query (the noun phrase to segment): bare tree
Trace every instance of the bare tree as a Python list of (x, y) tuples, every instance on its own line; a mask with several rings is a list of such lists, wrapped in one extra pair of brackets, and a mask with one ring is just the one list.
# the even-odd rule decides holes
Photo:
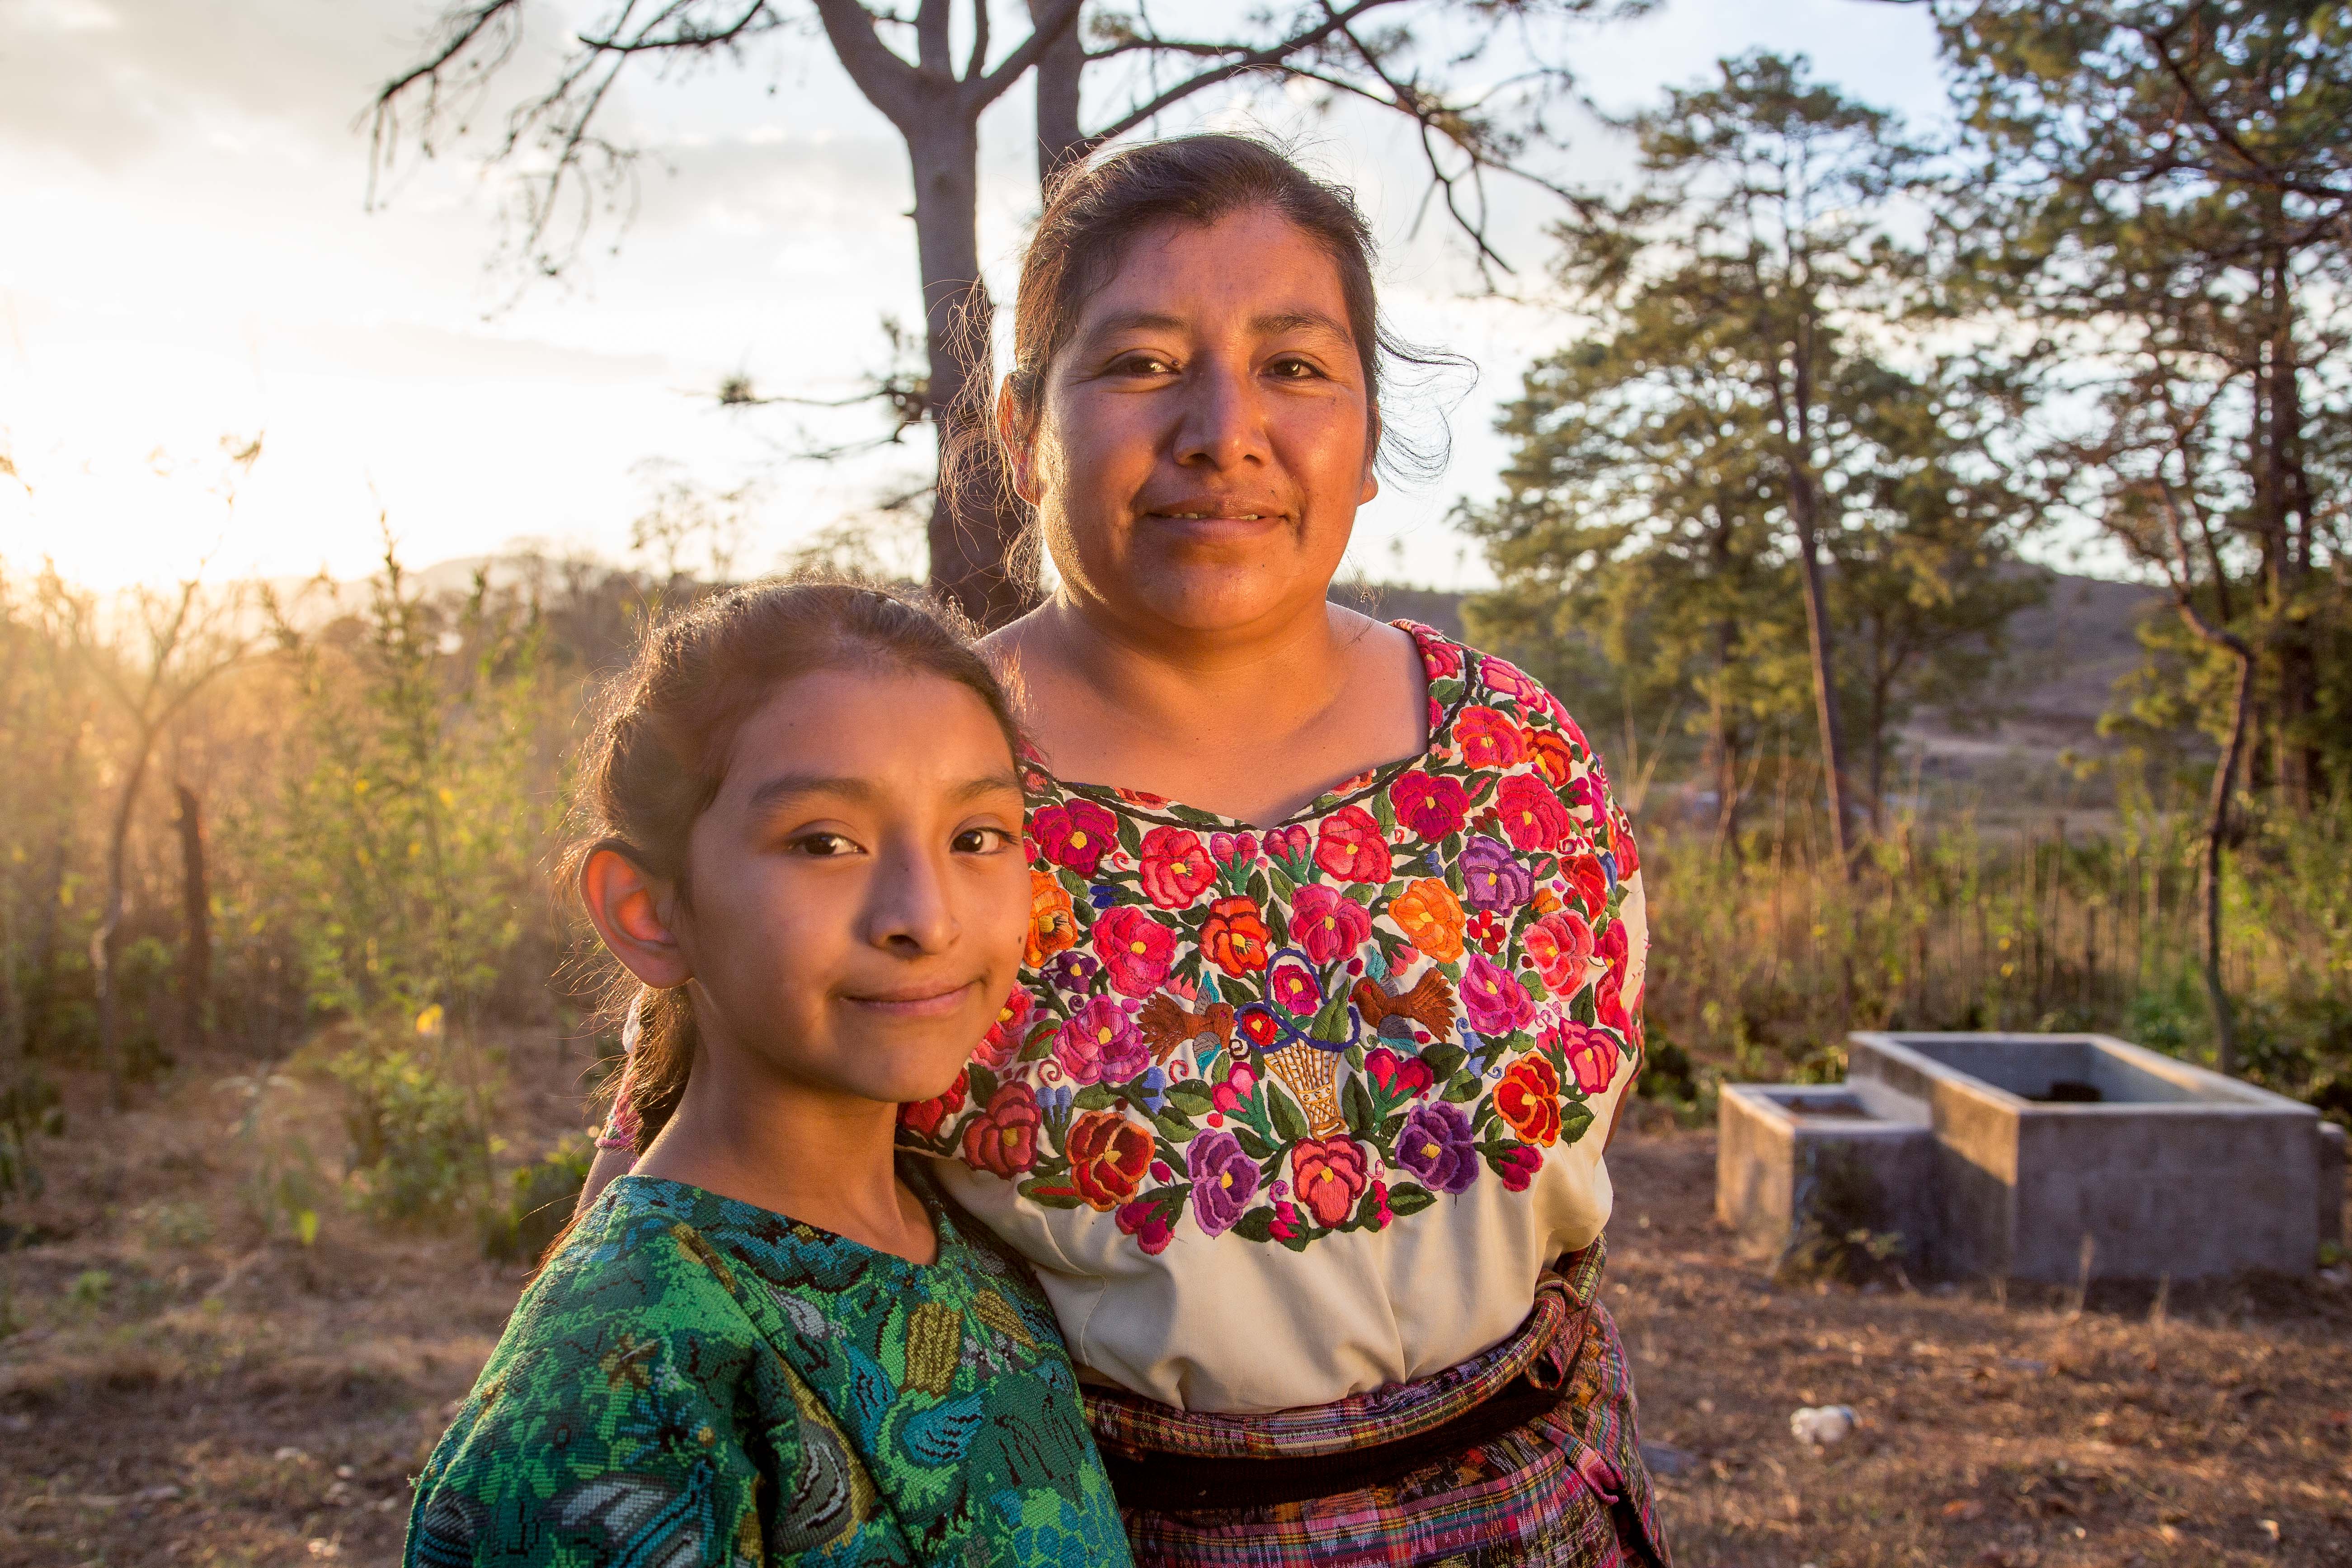
[[(598, 213), (626, 209), (639, 151), (600, 128), (616, 82), (634, 63), (740, 59), (769, 35), (819, 32), (860, 92), (900, 133), (910, 163), (927, 363), (919, 403), (945, 444), (961, 422), (978, 418), (994, 378), (988, 327), (992, 312), (978, 256), (979, 119), (1025, 75), (1035, 74), (1040, 182), (1091, 147), (1150, 126), (1188, 98), (1224, 84), (1302, 82), (1328, 98), (1372, 104), (1415, 122), (1433, 195), (1469, 237), (1483, 268), (1501, 261), (1487, 241), (1486, 177), (1495, 170), (1527, 173), (1522, 154), (1547, 133), (1542, 110), (1571, 85), (1547, 31), (1560, 23), (1642, 13), (1656, 0), (1314, 0), (1254, 13), (1233, 37), (1193, 37), (1160, 31), (1145, 5), (1097, 0), (1081, 18), (1082, 0), (1025, 0), (1027, 30), (1005, 47), (989, 0), (918, 0), (910, 11), (846, 0), (616, 0), (602, 25), (576, 35), (552, 81), (512, 110), (489, 154), (520, 169), (514, 255), (529, 273), (554, 276), (572, 265)], [(449, 131), (461, 132), (521, 40), (527, 0), (461, 0), (446, 10), (420, 59), (381, 87), (374, 100), (372, 170), (382, 174), (408, 137), (429, 157)], [(1035, 589), (1013, 548), (1027, 520), (1008, 489), (982, 477), (934, 493), (928, 541), (931, 583), (985, 625), (1000, 624), (1027, 605)], [(1474, 94), (1453, 93), (1445, 83), (1501, 40), (1517, 43), (1529, 66)], [(1110, 80), (1114, 107), (1090, 130), (1083, 126), (1081, 78)], [(1464, 47), (1430, 42), (1450, 14), (1469, 22)]]

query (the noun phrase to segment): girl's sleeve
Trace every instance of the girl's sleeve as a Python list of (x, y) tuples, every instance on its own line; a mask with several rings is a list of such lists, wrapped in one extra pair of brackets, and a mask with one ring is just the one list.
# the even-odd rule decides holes
[[(645, 1291), (641, 1258), (626, 1258), (602, 1265), (603, 1279), (581, 1273), (543, 1292), (535, 1287), (416, 1485), (404, 1563), (410, 1568), (589, 1568), (625, 1564), (755, 1568), (767, 1563), (865, 1563), (901, 1561), (866, 1474), (822, 1408), (715, 1279), (699, 1289), (688, 1271), (701, 1267), (691, 1249), (664, 1241), (671, 1288)], [(628, 1300), (622, 1310), (599, 1310), (598, 1300)]]

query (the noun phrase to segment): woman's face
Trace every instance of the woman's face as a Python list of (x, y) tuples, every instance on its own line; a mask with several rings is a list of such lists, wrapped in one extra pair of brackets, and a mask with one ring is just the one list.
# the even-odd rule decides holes
[(1282, 216), (1260, 208), (1234, 214), (1207, 227), (1171, 224), (1139, 235), (1108, 281), (1085, 300), (1075, 330), (1047, 371), (1034, 436), (1014, 446), (1015, 482), (1040, 510), (1047, 547), (1068, 592), (1136, 627), (1195, 633), (1236, 630), (1320, 604), (1344, 554), (1357, 508), (1375, 495), (1373, 411), (1337, 266), (1320, 246)]

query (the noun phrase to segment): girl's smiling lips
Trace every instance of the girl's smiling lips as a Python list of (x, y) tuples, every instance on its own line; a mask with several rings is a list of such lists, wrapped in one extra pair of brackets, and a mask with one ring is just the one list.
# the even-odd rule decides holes
[(845, 994), (844, 1001), (894, 1017), (930, 1017), (952, 1014), (965, 1005), (971, 993), (981, 982), (974, 978), (943, 986), (938, 982), (925, 983), (882, 992)]

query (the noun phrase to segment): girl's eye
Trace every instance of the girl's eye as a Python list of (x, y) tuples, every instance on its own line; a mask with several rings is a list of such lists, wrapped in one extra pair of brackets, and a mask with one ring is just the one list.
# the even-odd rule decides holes
[(1010, 847), (1013, 841), (1013, 835), (1003, 828), (989, 826), (967, 828), (955, 837), (951, 846), (958, 853), (971, 854), (992, 853)]
[(858, 853), (858, 846), (845, 835), (829, 832), (818, 832), (803, 835), (793, 841), (792, 847), (796, 852), (817, 858), (836, 858)]

